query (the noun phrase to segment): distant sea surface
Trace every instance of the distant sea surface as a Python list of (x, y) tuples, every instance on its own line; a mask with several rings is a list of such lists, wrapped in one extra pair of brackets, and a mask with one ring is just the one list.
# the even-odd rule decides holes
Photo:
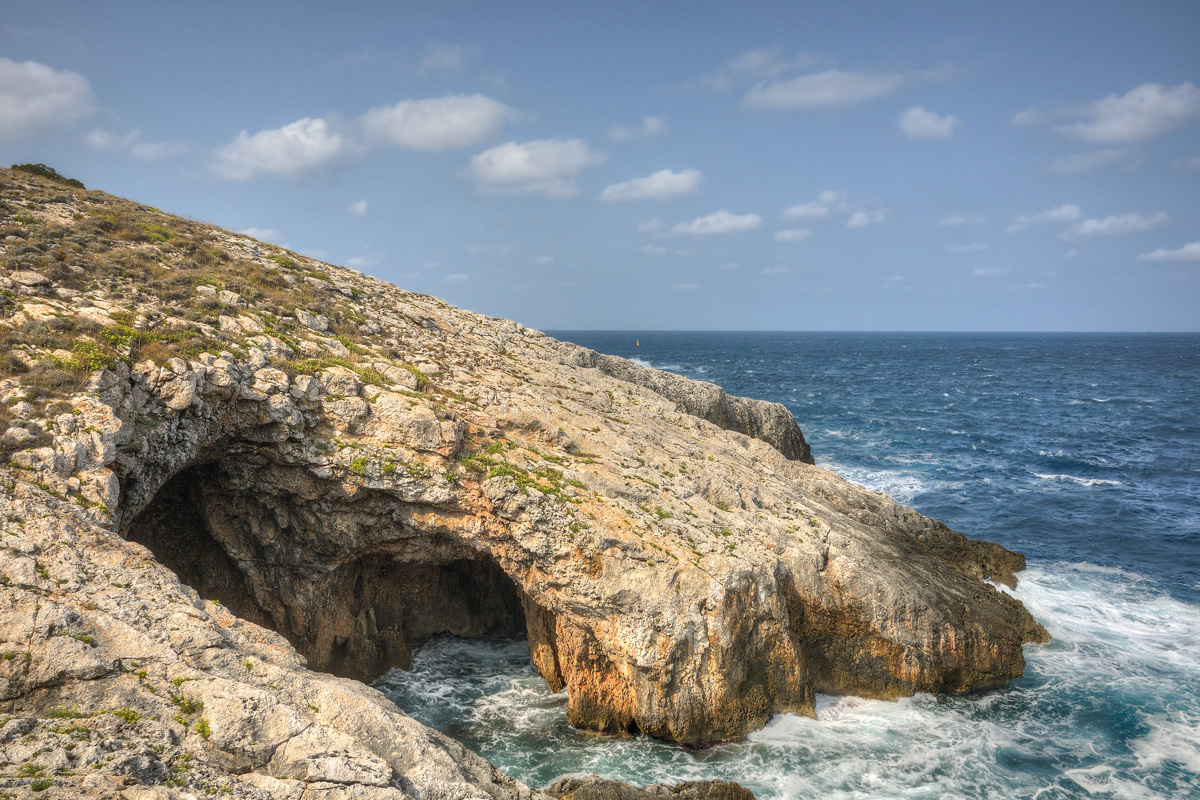
[(916, 696), (894, 703), (822, 696), (816, 719), (781, 714), (745, 741), (694, 752), (643, 737), (612, 738), (575, 731), (565, 721), (566, 696), (552, 694), (533, 669), (525, 643), (436, 639), (418, 653), (411, 672), (394, 670), (376, 684), (413, 716), (457, 738), (520, 780), (541, 788), (561, 775), (591, 773), (641, 784), (709, 778), (737, 780), (763, 798), (1200, 798), (1200, 335), (1132, 334), (926, 334), (623, 332), (549, 332), (558, 338), (723, 387), (730, 393), (783, 403), (795, 414), (819, 464), (871, 489), (880, 490), (969, 536), (996, 541), (1029, 557), (1015, 594), (1051, 632), (1050, 645), (1027, 645), (1025, 676), (1002, 691), (971, 697)]

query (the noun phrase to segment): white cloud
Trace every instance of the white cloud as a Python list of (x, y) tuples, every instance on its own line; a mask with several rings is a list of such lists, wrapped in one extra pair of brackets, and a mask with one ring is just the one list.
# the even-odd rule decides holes
[(362, 270), (377, 263), (377, 258), (370, 256), (358, 256), (347, 259), (346, 266), (356, 269)]
[(1068, 223), (1081, 219), (1083, 215), (1080, 207), (1075, 204), (1066, 204), (1031, 215), (1021, 215), (1015, 218), (1007, 229), (1010, 234), (1030, 226), (1048, 223)]
[(1061, 239), (1089, 238), (1095, 236), (1129, 234), (1147, 231), (1169, 221), (1168, 215), (1162, 211), (1148, 217), (1133, 213), (1116, 216), (1110, 216), (1103, 219), (1085, 219), (1074, 224), (1060, 235)]
[(459, 45), (447, 45), (435, 43), (429, 43), (420, 65), (421, 72), (440, 71), (455, 71), (465, 68), (471, 60), (479, 55), (480, 51), (476, 48)]
[(976, 268), (972, 273), (974, 277), (991, 277), (1003, 275), (1010, 272), (1009, 268), (999, 267), (991, 267), (989, 268)]
[(654, 219), (641, 223), (637, 225), (637, 230), (644, 233), (651, 233), (659, 231), (664, 226), (659, 218), (654, 218)]
[(772, 267), (764, 268), (763, 273), (765, 275), (787, 274), (792, 272), (792, 268), (784, 265), (779, 265)]
[(32, 61), (18, 62), (0, 56), (0, 141), (14, 142), (32, 139), (90, 116), (95, 111), (96, 101), (87, 80), (77, 73), (65, 70), (59, 71), (40, 63)]
[(337, 162), (348, 156), (351, 150), (349, 139), (324, 119), (304, 118), (279, 128), (261, 131), (251, 135), (244, 130), (229, 144), (219, 150), (214, 168), (219, 176), (232, 180), (246, 180), (266, 173), (289, 176)]
[(450, 283), (459, 283), (469, 281), (469, 275), (461, 273), (453, 273), (445, 276), (443, 280)]
[(1047, 115), (1043, 111), (1030, 108), (1014, 114), (1011, 120), (1012, 124), (1020, 126), (1030, 126), (1041, 125), (1047, 121)]
[(641, 248), (642, 252), (651, 255), (664, 255), (668, 253), (668, 248), (651, 244), (646, 244)]
[(699, 217), (688, 223), (679, 223), (672, 228), (672, 233), (676, 235), (709, 235), (742, 232), (753, 230), (761, 227), (764, 221), (758, 214), (735, 215), (722, 209), (704, 217)]
[(1159, 249), (1152, 252), (1137, 256), (1136, 261), (1200, 261), (1200, 240), (1185, 245), (1175, 250)]
[(93, 129), (83, 136), (83, 143), (92, 149), (104, 152), (124, 152), (135, 160), (145, 162), (157, 162), (189, 152), (190, 148), (185, 142), (149, 142), (141, 140), (139, 131), (135, 130), (121, 134), (103, 129)]
[(890, 215), (890, 209), (878, 209), (867, 211), (858, 211), (852, 214), (846, 224), (847, 228), (861, 228), (886, 222)]
[(1078, 257), (1079, 254), (1077, 250), (1072, 249), (1065, 253), (1062, 260), (1071, 260)]
[(605, 155), (591, 149), (584, 141), (577, 139), (550, 139), (522, 143), (508, 142), (480, 153), (471, 159), (470, 170), (476, 180), (479, 191), (485, 194), (504, 195), (539, 194), (554, 198), (570, 197), (580, 193), (574, 181), (582, 172), (602, 162)]
[(643, 138), (651, 138), (664, 135), (668, 132), (669, 126), (666, 120), (660, 117), (650, 116), (645, 116), (640, 124), (631, 126), (619, 125), (610, 128), (607, 135), (610, 141), (621, 142)]
[(898, 123), (901, 129), (909, 138), (929, 138), (942, 139), (952, 137), (957, 130), (963, 125), (962, 121), (951, 115), (942, 116), (918, 106), (910, 108), (898, 116)]
[(784, 229), (776, 232), (773, 237), (774, 241), (785, 242), (795, 242), (804, 240), (811, 236), (812, 231), (808, 229)]
[(391, 106), (373, 108), (363, 115), (361, 124), (368, 141), (374, 143), (384, 143), (433, 152), (473, 145), (496, 134), (505, 122), (516, 115), (515, 110), (481, 94), (403, 101)]
[(988, 245), (981, 243), (972, 243), (948, 248), (951, 253), (962, 254), (968, 254), (981, 252), (988, 249)]
[(1154, 83), (1143, 84), (1121, 96), (1114, 94), (1076, 110), (1070, 115), (1086, 117), (1086, 121), (1056, 126), (1053, 130), (1070, 138), (1095, 143), (1127, 144), (1151, 139), (1178, 127), (1188, 120), (1200, 117), (1200, 90), (1189, 81), (1170, 88)]
[(876, 75), (835, 70), (829, 70), (785, 80), (770, 80), (754, 86), (745, 96), (743, 102), (747, 107), (777, 109), (808, 108), (851, 105), (887, 95), (899, 88), (905, 82), (902, 75)]
[(1192, 156), (1192, 157), (1177, 159), (1171, 165), (1173, 169), (1180, 170), (1193, 170), (1200, 169), (1200, 156)]
[(714, 75), (702, 79), (702, 83), (712, 89), (725, 89), (737, 83), (774, 77), (787, 71), (809, 67), (818, 61), (817, 57), (806, 54), (801, 54), (791, 57), (785, 57), (779, 48), (751, 50), (728, 62)]
[(239, 230), (238, 232), (244, 235), (249, 236), (257, 240), (265, 242), (278, 243), (282, 236), (279, 231), (272, 229), (250, 228)]
[(831, 212), (843, 212), (847, 210), (844, 192), (833, 190), (827, 190), (820, 193), (817, 200), (789, 207), (783, 213), (784, 219), (795, 221), (803, 219), (828, 217)]
[(365, 218), (369, 213), (369, 204), (367, 200), (361, 200), (356, 202), (349, 204), (347, 208), (348, 212), (355, 218)]
[(1131, 168), (1137, 166), (1141, 160), (1140, 154), (1135, 150), (1112, 148), (1074, 154), (1050, 163), (1047, 169), (1057, 174), (1076, 174), (1090, 171), (1111, 165), (1124, 162)]
[(943, 218), (938, 221), (938, 225), (942, 227), (951, 228), (961, 227), (969, 225), (977, 225), (983, 223), (983, 218), (979, 215), (968, 217), (961, 215), (952, 215)]
[(703, 179), (703, 174), (699, 170), (690, 169), (674, 172), (664, 169), (647, 176), (608, 186), (599, 196), (600, 201), (609, 202), (638, 201), (652, 199), (661, 201), (684, 196), (694, 193)]
[(554, 257), (549, 255), (543, 255), (535, 257), (529, 259), (529, 263), (540, 265), (546, 265), (551, 263), (554, 261)]

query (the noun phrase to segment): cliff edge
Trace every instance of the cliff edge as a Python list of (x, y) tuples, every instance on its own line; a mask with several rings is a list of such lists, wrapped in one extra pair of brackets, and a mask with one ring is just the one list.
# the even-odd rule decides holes
[(570, 722), (594, 730), (638, 732), (697, 746), (744, 736), (778, 712), (812, 713), (815, 692), (893, 698), (917, 692), (960, 693), (1000, 687), (1023, 672), (1022, 644), (1047, 638), (1022, 605), (987, 581), (1012, 585), (1025, 560), (997, 545), (976, 541), (814, 465), (799, 428), (783, 406), (729, 397), (720, 388), (642, 368), (268, 245), (104, 194), (19, 172), (0, 170), (0, 421), (2, 539), (0, 586), (0, 743), (8, 784), (23, 791), (44, 780), (78, 796), (148, 798), (163, 787), (263, 798), (543, 798), (404, 714), (362, 682), (402, 665), (429, 636), (527, 637), (535, 665), (553, 689), (567, 691)]

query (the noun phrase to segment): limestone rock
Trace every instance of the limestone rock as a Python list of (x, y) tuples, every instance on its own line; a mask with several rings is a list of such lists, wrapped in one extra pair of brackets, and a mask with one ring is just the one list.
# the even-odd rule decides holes
[[(5, 548), (0, 551), (0, 695), (11, 718), (0, 731), (0, 761), (44, 765), (64, 797), (182, 796), (208, 790), (249, 798), (542, 798), (455, 743), (415, 722), (362, 682), (408, 662), (425, 640), (444, 632), (476, 638), (527, 637), (533, 662), (554, 691), (567, 691), (570, 722), (600, 731), (636, 732), (698, 746), (742, 737), (779, 712), (813, 713), (816, 692), (894, 698), (918, 692), (957, 693), (999, 688), (1023, 671), (1022, 646), (1047, 636), (1020, 604), (991, 583), (1013, 584), (1025, 560), (994, 544), (975, 541), (815, 465), (799, 427), (786, 409), (563, 343), (515, 323), (484, 317), (297, 254), (268, 260), (260, 243), (97, 193), (55, 188), (66, 195), (54, 236), (105, 246), (92, 271), (56, 270), (30, 286), (79, 292), (0, 307), (0, 327), (47, 324), (44, 340), (15, 350), (0, 391), (31, 436), (6, 437), (0, 489)], [(26, 392), (29, 363), (74, 357), (74, 341), (48, 323), (92, 330), (100, 369), (50, 393)], [(97, 227), (96, 206), (133, 224), (163, 225), (176, 233), (152, 251), (165, 261), (132, 275), (147, 253)], [(231, 296), (203, 292), (187, 254), (201, 250), (229, 256), (211, 266)], [(1, 170), (0, 197), (27, 208), (42, 179)], [(654, 797), (741, 797), (738, 787), (653, 789)], [(562, 790), (582, 799), (610, 789), (593, 782)]]

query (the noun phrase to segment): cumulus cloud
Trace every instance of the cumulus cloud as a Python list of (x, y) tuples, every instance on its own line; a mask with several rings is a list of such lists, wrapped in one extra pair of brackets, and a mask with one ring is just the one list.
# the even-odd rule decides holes
[(646, 244), (641, 248), (642, 252), (651, 255), (664, 255), (669, 252), (668, 248), (651, 244)]
[(214, 169), (219, 176), (232, 180), (245, 180), (264, 174), (291, 176), (340, 161), (349, 155), (352, 147), (349, 138), (324, 119), (304, 118), (279, 128), (260, 131), (252, 135), (243, 129), (231, 143), (218, 150)]
[(890, 215), (890, 209), (874, 209), (876, 210), (858, 211), (851, 215), (846, 224), (846, 228), (860, 228), (885, 223), (888, 219)]
[(641, 223), (637, 224), (637, 230), (644, 233), (653, 233), (661, 230), (663, 225), (660, 219), (655, 218), (654, 219)]
[(846, 195), (843, 191), (827, 190), (820, 193), (818, 200), (789, 207), (783, 213), (784, 220), (796, 220), (827, 217), (833, 212), (842, 212), (848, 209), (845, 201)]
[(443, 280), (450, 283), (459, 283), (469, 281), (469, 275), (461, 273), (453, 273), (445, 276)]
[(549, 255), (543, 255), (528, 259), (529, 263), (539, 265), (546, 265), (551, 263), (554, 261), (554, 257)]
[(365, 218), (369, 213), (369, 204), (367, 200), (361, 200), (350, 204), (347, 208), (348, 212), (355, 218)]
[(1056, 126), (1053, 130), (1070, 138), (1100, 144), (1126, 144), (1148, 140), (1177, 128), (1189, 120), (1200, 118), (1200, 89), (1190, 82), (1168, 88), (1156, 83), (1143, 84), (1121, 96), (1114, 94), (1076, 110), (1073, 115), (1085, 117), (1084, 121)]
[(480, 93), (419, 100), (406, 100), (391, 106), (373, 108), (362, 117), (361, 124), (368, 141), (372, 143), (386, 143), (423, 151), (440, 151), (473, 145), (496, 134), (505, 122), (517, 114), (513, 109)]
[(1049, 223), (1067, 223), (1076, 221), (1081, 219), (1083, 215), (1081, 208), (1075, 204), (1066, 204), (1031, 215), (1021, 215), (1016, 217), (1007, 229), (1010, 234), (1031, 226)]
[(32, 139), (90, 116), (96, 109), (95, 97), (86, 79), (77, 73), (64, 70), (60, 71), (34, 61), (18, 62), (0, 56), (0, 141), (14, 142)]
[(1137, 256), (1136, 261), (1200, 261), (1200, 240), (1185, 245), (1175, 250), (1170, 250), (1161, 248), (1154, 251)]
[(433, 152), (472, 145), (494, 135), (507, 120), (517, 115), (516, 111), (481, 94), (403, 101), (394, 105), (371, 109), (357, 120), (346, 122), (334, 116), (327, 118), (304, 118), (278, 128), (260, 131), (252, 135), (244, 130), (231, 142), (218, 150), (212, 169), (218, 176), (234, 180), (244, 180), (266, 174), (291, 176), (334, 164), (378, 146), (392, 145)]
[(774, 241), (785, 242), (795, 242), (804, 240), (811, 236), (812, 231), (808, 229), (783, 229), (776, 232), (773, 237)]
[(662, 201), (693, 194), (703, 180), (703, 175), (699, 170), (690, 169), (674, 172), (664, 169), (645, 177), (610, 185), (600, 194), (599, 199), (605, 202), (614, 202), (637, 201), (649, 199)]
[(601, 163), (605, 155), (591, 149), (584, 141), (577, 139), (550, 139), (523, 143), (509, 142), (490, 149), (472, 157), (469, 170), (476, 180), (479, 191), (485, 194), (504, 195), (539, 194), (554, 198), (570, 197), (580, 193), (575, 181), (584, 171)]
[(950, 138), (963, 125), (962, 121), (951, 115), (943, 116), (918, 106), (909, 109), (898, 116), (898, 124), (904, 134), (911, 138), (928, 138), (939, 139)]
[(972, 273), (974, 277), (992, 277), (1006, 274), (1011, 271), (1007, 268), (1001, 267), (991, 267), (989, 268), (976, 268)]
[(756, 214), (735, 215), (723, 209), (703, 217), (698, 217), (690, 222), (680, 222), (672, 228), (672, 233), (676, 235), (708, 235), (733, 233), (754, 230), (762, 226), (764, 220)]
[(848, 106), (887, 95), (899, 88), (904, 83), (904, 77), (898, 74), (882, 75), (842, 71), (834, 69), (787, 79), (775, 79), (761, 83), (750, 89), (743, 99), (744, 105), (750, 108), (785, 109)]
[(968, 254), (982, 252), (988, 248), (987, 244), (979, 243), (968, 244), (950, 247), (949, 250), (951, 253), (962, 254)]
[(645, 116), (640, 124), (630, 126), (618, 125), (611, 127), (607, 134), (608, 140), (615, 142), (622, 142), (636, 139), (649, 138), (665, 135), (669, 130), (669, 126), (666, 120), (660, 117), (650, 116)]
[(702, 83), (710, 88), (719, 90), (726, 89), (735, 84), (775, 77), (785, 72), (811, 66), (818, 61), (818, 57), (807, 54), (799, 54), (791, 57), (785, 56), (780, 48), (766, 48), (746, 52), (728, 62), (715, 74), (702, 79)]
[(124, 152), (135, 160), (147, 162), (161, 161), (185, 153), (190, 149), (186, 143), (178, 142), (149, 142), (141, 140), (141, 133), (136, 130), (120, 133), (98, 128), (90, 131), (82, 137), (84, 144), (91, 149), (104, 152)]
[(1168, 215), (1162, 211), (1147, 217), (1134, 213), (1110, 216), (1102, 219), (1087, 219), (1079, 221), (1060, 234), (1061, 239), (1087, 238), (1098, 236), (1128, 234), (1148, 231), (1169, 221)]
[(1123, 163), (1130, 167), (1134, 167), (1141, 162), (1141, 155), (1135, 150), (1115, 148), (1093, 151), (1074, 154), (1050, 163), (1047, 169), (1057, 174), (1074, 174), (1086, 172), (1116, 164)]

